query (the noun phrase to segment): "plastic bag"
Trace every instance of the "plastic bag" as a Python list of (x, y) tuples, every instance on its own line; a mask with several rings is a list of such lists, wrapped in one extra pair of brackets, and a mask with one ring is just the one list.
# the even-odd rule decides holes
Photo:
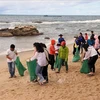
[(22, 64), (20, 61), (19, 57), (17, 57), (15, 63), (20, 76), (24, 76), (24, 72), (26, 69)]
[(80, 59), (80, 57), (79, 52), (77, 47), (76, 50), (74, 57), (73, 55), (73, 57), (72, 61), (75, 62), (79, 61)]
[(85, 73), (85, 74), (89, 73), (88, 60), (84, 60), (82, 64), (82, 66), (80, 70), (81, 73)]
[(36, 60), (32, 60), (34, 61), (25, 62), (27, 63), (28, 70), (30, 77), (30, 81), (32, 81), (36, 79), (37, 77), (35, 72), (37, 63), (36, 64)]

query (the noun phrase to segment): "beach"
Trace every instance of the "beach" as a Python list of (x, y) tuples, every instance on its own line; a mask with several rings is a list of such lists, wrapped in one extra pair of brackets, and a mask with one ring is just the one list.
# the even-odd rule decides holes
[[(81, 63), (81, 61), (76, 62), (72, 62), (73, 55), (72, 54), (72, 50), (73, 46), (68, 44), (69, 52), (70, 50), (68, 60), (69, 69), (68, 73), (66, 73), (64, 65), (62, 68), (60, 74), (54, 72), (56, 71), (51, 71), (49, 65), (49, 71), (48, 69), (49, 75), (49, 81), (48, 83), (41, 86), (37, 83), (30, 82), (29, 77), (28, 70), (26, 71), (24, 76), (23, 77), (19, 76), (17, 69), (16, 70), (16, 78), (9, 79), (9, 75), (8, 68), (5, 55), (0, 55), (0, 100), (100, 100), (100, 56), (98, 59), (96, 63), (96, 71), (95, 76), (90, 77), (85, 74), (80, 73)], [(23, 65), (27, 68), (26, 61), (28, 58), (32, 57), (33, 51), (31, 50), (32, 51), (27, 51), (19, 53), (19, 56), (21, 61)]]

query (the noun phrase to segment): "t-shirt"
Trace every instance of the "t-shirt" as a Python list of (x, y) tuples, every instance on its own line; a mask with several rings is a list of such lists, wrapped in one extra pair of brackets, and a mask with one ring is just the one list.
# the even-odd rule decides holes
[(9, 49), (8, 49), (6, 53), (6, 55), (7, 55), (11, 58), (13, 59), (11, 60), (7, 58), (7, 62), (12, 62), (16, 60), (16, 55), (17, 51), (16, 50), (12, 51)]

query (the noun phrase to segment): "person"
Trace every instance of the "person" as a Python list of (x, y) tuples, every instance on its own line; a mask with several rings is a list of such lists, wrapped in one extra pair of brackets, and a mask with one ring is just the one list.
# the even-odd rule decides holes
[(88, 59), (89, 59), (88, 54), (88, 46), (90, 45), (86, 44), (83, 44), (83, 49), (84, 47), (83, 54), (83, 58), (82, 56), (83, 61), (82, 62), (82, 66), (80, 70), (81, 73), (85, 73), (85, 74), (89, 73), (89, 72)]
[(44, 43), (40, 43), (40, 44), (43, 48), (45, 53), (47, 62), (48, 62), (46, 66), (43, 67), (42, 76), (43, 74), (43, 76), (47, 83), (48, 81), (48, 71), (49, 59), (49, 51), (48, 53), (47, 48), (45, 44)]
[(80, 45), (81, 51), (81, 55), (83, 51), (83, 44), (85, 44), (85, 40), (82, 33), (80, 31), (80, 34), (78, 38), (81, 43)]
[(95, 40), (94, 47), (96, 50), (98, 54), (99, 56), (100, 54), (98, 50), (100, 45), (100, 41), (99, 40), (98, 35), (96, 35), (94, 36)]
[(94, 41), (95, 40), (94, 35), (95, 35), (93, 30), (92, 32), (91, 30), (91, 34), (90, 39)]
[(88, 48), (88, 50), (86, 58), (88, 58), (88, 64), (90, 73), (89, 74), (90, 76), (94, 75), (95, 71), (95, 64), (98, 58), (98, 56), (97, 52), (93, 46), (93, 44), (91, 43)]
[(63, 37), (62, 36), (64, 35), (60, 34), (59, 36), (61, 37), (58, 39), (58, 43), (61, 44), (62, 41), (65, 41)]
[(18, 55), (17, 51), (15, 50), (15, 46), (16, 45), (12, 44), (10, 45), (10, 49), (7, 50), (6, 56), (9, 70), (10, 76), (9, 78), (17, 77), (15, 75), (15, 65), (16, 55)]
[(88, 34), (86, 32), (84, 38), (87, 43), (88, 38)]
[(55, 57), (56, 55), (55, 60), (54, 67), (55, 69), (58, 68), (58, 50), (59, 52), (60, 44), (58, 42), (55, 47)]
[(68, 71), (68, 58), (69, 50), (67, 46), (66, 45), (65, 41), (62, 41), (61, 43), (61, 47), (59, 48), (58, 55), (59, 60), (58, 71), (55, 73), (59, 73), (61, 68), (62, 64), (65, 63), (66, 71), (67, 73)]
[(55, 58), (55, 46), (54, 46), (56, 42), (53, 38), (51, 41), (51, 44), (49, 48), (49, 56), (50, 60), (51, 70), (54, 70), (54, 66)]
[(38, 81), (40, 85), (44, 84), (46, 81), (43, 76), (42, 74), (43, 68), (43, 67), (47, 65), (48, 63), (46, 59), (46, 55), (45, 55), (43, 47), (40, 47), (42, 46), (38, 43), (34, 43), (33, 46), (36, 52), (35, 53), (33, 57), (32, 56), (30, 60), (32, 61), (36, 59), (37, 60), (36, 73), (36, 74), (38, 77), (39, 78)]
[[(98, 50), (100, 49), (100, 35), (98, 36), (99, 42), (99, 49)], [(98, 51), (98, 53), (100, 57), (100, 52)]]
[(79, 52), (80, 52), (80, 47), (81, 43), (79, 39), (78, 40), (78, 35), (74, 36), (75, 39), (73, 47), (73, 55), (75, 55), (76, 49), (77, 47)]

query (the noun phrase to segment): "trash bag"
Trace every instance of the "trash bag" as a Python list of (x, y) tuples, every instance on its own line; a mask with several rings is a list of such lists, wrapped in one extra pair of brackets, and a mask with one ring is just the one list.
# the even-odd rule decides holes
[(80, 57), (79, 52), (77, 47), (76, 50), (74, 57), (73, 55), (73, 57), (72, 61), (75, 62), (79, 61), (80, 59)]
[(30, 77), (30, 81), (32, 81), (36, 79), (37, 77), (35, 72), (37, 63), (36, 64), (36, 60), (32, 60), (34, 61), (25, 62), (27, 63), (28, 70)]
[(54, 68), (58, 68), (59, 62), (59, 58), (57, 54), (56, 59), (54, 64)]
[(26, 69), (22, 64), (20, 61), (19, 57), (17, 57), (15, 63), (20, 76), (24, 76), (24, 72)]
[(81, 73), (85, 73), (85, 74), (89, 73), (89, 71), (88, 60), (84, 60), (82, 64), (82, 66), (80, 70)]

